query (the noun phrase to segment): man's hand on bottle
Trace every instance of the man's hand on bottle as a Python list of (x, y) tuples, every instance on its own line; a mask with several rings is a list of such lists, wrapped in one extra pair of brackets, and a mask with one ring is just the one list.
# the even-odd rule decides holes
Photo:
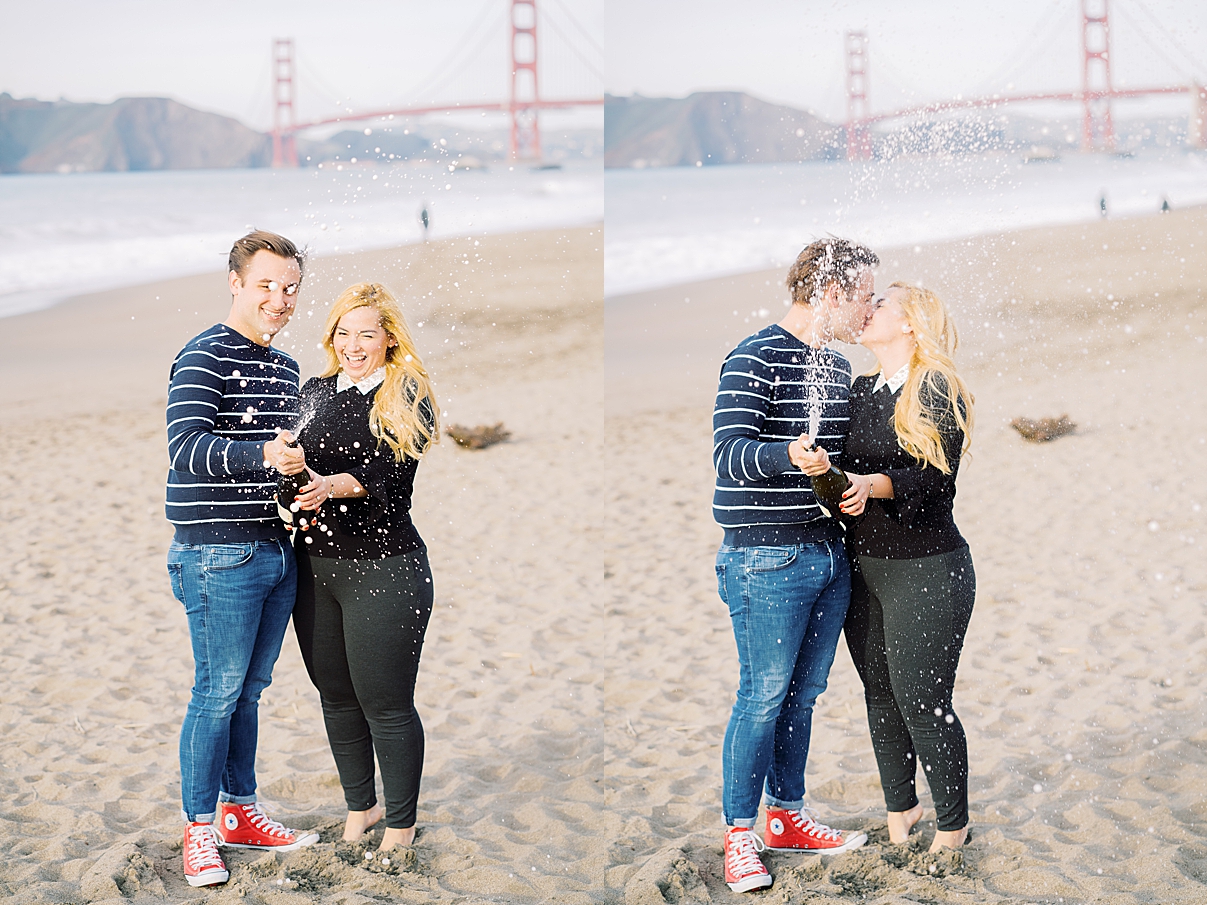
[(264, 461), (281, 473), (287, 475), (294, 475), (306, 470), (305, 454), (301, 446), (289, 446), (289, 442), (294, 442), (294, 436), (289, 431), (282, 431), (276, 438), (264, 444), (263, 453)]
[(805, 434), (801, 434), (798, 438), (790, 443), (788, 449), (790, 461), (806, 474), (810, 476), (814, 476), (822, 474), (829, 470), (830, 464), (826, 450), (819, 447), (813, 447), (811, 438)]

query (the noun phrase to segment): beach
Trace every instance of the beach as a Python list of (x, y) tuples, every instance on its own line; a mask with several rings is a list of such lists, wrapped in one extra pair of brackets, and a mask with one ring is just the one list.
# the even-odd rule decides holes
[(429, 549), (437, 595), (417, 683), (417, 705), (428, 737), (416, 845), (385, 862), (363, 857), (380, 842), (381, 824), (356, 845), (340, 843), (345, 806), (325, 737), (317, 692), (308, 682), (291, 628), (260, 708), (259, 791), (267, 811), (290, 826), (320, 832), (320, 843), (292, 853), (226, 851), (231, 880), (223, 887), (191, 889), (182, 876), (177, 741), (193, 675), (184, 611), (171, 594), (163, 561), (172, 532), (162, 513), (166, 458), (163, 410), (171, 359), (189, 338), (228, 314), (225, 273), (180, 278), (74, 299), (50, 309), (6, 318), (0, 337), (0, 472), (4, 479), (0, 531), (8, 566), (0, 576), (0, 717), (5, 747), (0, 759), (0, 898), (13, 902), (606, 902), (607, 844), (596, 828), (603, 801), (601, 527), (603, 523), (602, 226), (584, 227), (454, 239), (309, 261), (296, 316), (277, 344), (297, 355), (306, 376), (319, 369), (318, 340), (326, 307), (343, 286), (360, 278), (384, 281), (400, 298), (449, 425), (505, 424), (512, 439), (483, 451), (462, 450), (447, 438), (424, 457), (416, 482), (413, 518)]
[[(727, 613), (717, 595), (713, 561), (721, 533), (711, 519), (711, 409), (720, 362), (738, 340), (780, 317), (786, 296), (783, 270), (752, 273), (607, 299), (607, 520), (605, 543), (605, 833), (612, 846), (606, 882), (630, 905), (688, 902), (1207, 903), (1207, 725), (1204, 721), (1207, 571), (1201, 547), (1207, 539), (1207, 399), (1201, 389), (1207, 376), (1207, 211), (1197, 209), (1156, 216), (1030, 230), (945, 243), (882, 250), (877, 289), (896, 279), (921, 282), (949, 302), (963, 337), (957, 362), (977, 398), (972, 456), (961, 465), (955, 514), (976, 563), (977, 600), (962, 657), (954, 703), (969, 738), (971, 841), (960, 853), (926, 854), (936, 824), (928, 793), (921, 792), (927, 812), (908, 846), (890, 846), (860, 684), (843, 642), (815, 714), (806, 793), (824, 823), (869, 833), (866, 847), (831, 858), (764, 852), (776, 883), (765, 892), (735, 895), (722, 882), (719, 750), (737, 684), (737, 659)], [(1075, 433), (1045, 444), (1025, 442), (1008, 424), (1013, 418), (1066, 415), (1077, 425)], [(839, 346), (862, 372), (872, 361), (864, 350)]]
[[(957, 360), (978, 401), (972, 456), (961, 465), (955, 514), (977, 565), (978, 594), (954, 698), (969, 739), (972, 842), (959, 853), (925, 854), (935, 827), (931, 803), (908, 846), (889, 846), (859, 681), (843, 643), (815, 714), (807, 796), (826, 824), (869, 832), (865, 848), (830, 858), (765, 852), (776, 885), (761, 893), (732, 894), (722, 881), (719, 750), (738, 679), (733, 637), (711, 567), (721, 532), (711, 519), (711, 412), (717, 372), (726, 351), (784, 311), (783, 272), (767, 270), (602, 300), (602, 226), (459, 239), (310, 260), (296, 317), (278, 343), (315, 374), (324, 308), (347, 282), (377, 278), (398, 292), (449, 424), (505, 424), (512, 439), (483, 451), (460, 450), (447, 438), (426, 456), (417, 476), (413, 518), (429, 547), (437, 595), (416, 690), (428, 741), (415, 845), (384, 864), (373, 852), (380, 827), (355, 846), (339, 842), (345, 809), (319, 710), (291, 629), (260, 710), (259, 794), (273, 817), (321, 835), (318, 844), (292, 853), (226, 852), (230, 882), (194, 890), (182, 878), (177, 741), (193, 675), (188, 630), (163, 566), (171, 531), (163, 516), (165, 394), (170, 361), (187, 339), (227, 315), (225, 275), (187, 277), (74, 299), (51, 309), (7, 318), (0, 334), (0, 534), (10, 567), (0, 574), (0, 778), (0, 897), (13, 902), (484, 903), (969, 902), (1207, 903), (1207, 729), (1204, 706), (1207, 414), (1201, 387), (1207, 375), (1207, 210), (884, 249), (876, 281), (919, 280), (949, 301), (964, 340)], [(1023, 441), (1008, 422), (1067, 413), (1077, 430), (1046, 445)], [(861, 372), (871, 360), (862, 349), (840, 346)]]

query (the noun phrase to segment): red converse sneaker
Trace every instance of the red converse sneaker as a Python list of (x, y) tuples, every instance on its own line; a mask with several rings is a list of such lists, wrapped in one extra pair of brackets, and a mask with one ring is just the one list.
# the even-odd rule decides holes
[(227, 882), (229, 874), (216, 846), (215, 832), (212, 825), (207, 823), (188, 823), (185, 828), (183, 846), (184, 876), (191, 887), (209, 886)]
[(733, 827), (726, 831), (724, 842), (724, 869), (725, 881), (734, 892), (742, 892), (769, 887), (773, 880), (758, 854), (764, 847), (752, 828)]
[(266, 816), (258, 803), (241, 804), (219, 802), (219, 824), (216, 830), (218, 845), (237, 848), (269, 849), (280, 851), (288, 851), (313, 844), (319, 839), (318, 834), (301, 832), (288, 828)]
[(822, 854), (834, 854), (856, 849), (867, 841), (867, 834), (833, 829), (815, 821), (815, 812), (810, 809), (790, 810), (768, 807), (766, 811), (766, 824), (764, 839), (766, 847), (773, 850), (788, 850)]

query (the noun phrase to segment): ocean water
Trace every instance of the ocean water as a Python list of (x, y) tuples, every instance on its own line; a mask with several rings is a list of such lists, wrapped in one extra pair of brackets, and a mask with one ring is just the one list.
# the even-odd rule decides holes
[(1071, 155), (1058, 161), (1025, 163), (1013, 156), (856, 162), (824, 161), (801, 163), (606, 171), (605, 295), (613, 296), (727, 274), (787, 266), (808, 241), (833, 234), (861, 241), (874, 248), (909, 245), (1028, 227), (1085, 222), (1100, 217), (1100, 198), (1105, 197), (1111, 218), (1156, 213), (1165, 197), (1173, 208), (1207, 203), (1207, 153), (1165, 150), (1128, 158), (1103, 155)]
[(448, 172), (447, 168), (393, 168), (356, 165), (299, 170), (266, 169), (0, 176), (0, 317), (47, 307), (69, 296), (189, 274), (224, 270), (232, 241), (253, 226), (282, 233), (319, 255), (400, 245), (422, 241), (418, 212), (425, 201), (431, 214), (431, 238), (572, 226), (602, 221), (604, 211), (603, 178), (600, 162), (574, 162), (559, 170), (535, 170), (501, 164), (485, 170)]

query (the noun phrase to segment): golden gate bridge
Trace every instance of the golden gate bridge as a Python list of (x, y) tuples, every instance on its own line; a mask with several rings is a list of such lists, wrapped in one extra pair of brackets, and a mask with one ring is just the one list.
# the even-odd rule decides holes
[(1183, 85), (1120, 89), (1113, 86), (1111, 75), (1109, 0), (1080, 0), (1081, 23), (1082, 81), (1081, 91), (1038, 92), (1014, 95), (995, 94), (985, 97), (952, 100), (878, 113), (872, 113), (869, 100), (868, 41), (866, 30), (847, 31), (845, 38), (847, 113), (844, 127), (848, 160), (866, 160), (873, 156), (871, 125), (889, 120), (921, 116), (970, 108), (996, 108), (1009, 104), (1050, 101), (1079, 103), (1082, 107), (1081, 148), (1086, 151), (1116, 151), (1116, 141), (1111, 104), (1115, 100), (1165, 95), (1188, 94), (1192, 102), (1188, 130), (1191, 146), (1207, 149), (1207, 88), (1193, 80)]
[[(411, 104), (363, 112), (348, 112), (306, 121), (297, 120), (297, 70), (293, 39), (274, 39), (272, 56), (273, 106), (273, 167), (298, 167), (296, 136), (305, 130), (340, 123), (424, 116), (429, 114), (477, 112), (506, 114), (510, 120), (509, 157), (514, 161), (540, 161), (542, 157), (539, 112), (603, 105), (602, 74), (584, 54), (572, 47), (582, 66), (599, 79), (600, 89), (585, 96), (561, 97), (543, 92), (539, 75), (538, 30), (541, 20), (538, 16), (537, 0), (504, 0), (508, 4), (509, 90), (507, 99), (489, 102)], [(555, 26), (551, 30), (568, 45), (570, 38)], [(586, 36), (586, 29), (574, 21), (580, 32)], [(574, 20), (569, 11), (562, 7), (564, 14)]]

